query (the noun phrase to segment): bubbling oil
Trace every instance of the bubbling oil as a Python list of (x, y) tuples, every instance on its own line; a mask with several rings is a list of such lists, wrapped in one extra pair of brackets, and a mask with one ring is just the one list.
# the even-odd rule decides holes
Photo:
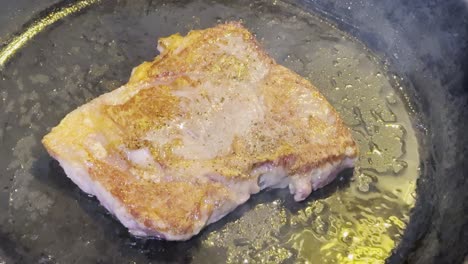
[[(416, 136), (411, 124), (407, 106), (401, 98), (403, 88), (398, 85), (398, 77), (388, 74), (384, 65), (363, 45), (327, 23), (290, 5), (275, 0), (275, 6), (282, 6), (294, 15), (286, 17), (263, 15), (264, 26), (258, 26), (260, 22), (245, 19), (246, 24), (253, 29), (269, 54), (276, 58), (278, 62), (306, 77), (320, 90), (340, 114), (346, 124), (352, 129), (352, 133), (359, 146), (360, 156), (349, 183), (324, 197), (311, 198), (298, 205), (292, 205), (284, 196), (273, 201), (257, 202), (239, 218), (228, 223), (219, 229), (205, 233), (201, 247), (224, 249), (228, 263), (269, 263), (292, 262), (315, 263), (383, 263), (400, 240), (409, 218), (409, 213), (414, 203), (415, 182), (419, 174), (418, 165), (419, 159)], [(346, 181), (347, 177), (341, 176), (335, 181)], [(193, 260), (197, 263), (197, 253)]]

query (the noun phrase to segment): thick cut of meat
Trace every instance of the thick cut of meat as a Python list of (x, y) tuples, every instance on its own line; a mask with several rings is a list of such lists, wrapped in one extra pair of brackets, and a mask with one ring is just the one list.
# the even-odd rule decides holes
[(134, 69), (130, 80), (126, 85), (99, 97), (71, 112), (42, 141), (51, 155), (58, 160), (68, 176), (85, 192), (93, 195), (135, 235), (157, 237), (169, 240), (186, 240), (198, 233), (205, 226), (218, 220), (249, 199), (250, 195), (268, 187), (277, 188), (289, 187), (296, 201), (304, 200), (311, 192), (331, 182), (339, 171), (353, 165), (357, 155), (357, 149), (349, 131), (333, 108), (311, 83), (284, 67), (277, 64), (259, 46), (251, 33), (238, 23), (227, 23), (209, 29), (192, 31), (186, 36), (174, 35), (160, 40), (158, 48), (161, 53), (151, 62), (145, 62)]

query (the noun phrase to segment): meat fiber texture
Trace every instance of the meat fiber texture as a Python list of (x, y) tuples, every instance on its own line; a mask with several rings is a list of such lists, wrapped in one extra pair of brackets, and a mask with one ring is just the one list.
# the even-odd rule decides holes
[(250, 32), (239, 23), (227, 23), (203, 30), (194, 30), (183, 36), (176, 34), (159, 40), (158, 47), (160, 55), (150, 62), (145, 62), (135, 68), (127, 84), (97, 98), (69, 113), (42, 141), (46, 149), (60, 163), (68, 177), (86, 193), (93, 195), (135, 236), (147, 236), (170, 240), (186, 240), (199, 233), (203, 227), (218, 220), (248, 200), (250, 196), (266, 188), (289, 188), (296, 201), (304, 200), (313, 191), (331, 182), (340, 170), (353, 166), (358, 151), (349, 131), (333, 108), (311, 83), (290, 70), (278, 64), (262, 50)]

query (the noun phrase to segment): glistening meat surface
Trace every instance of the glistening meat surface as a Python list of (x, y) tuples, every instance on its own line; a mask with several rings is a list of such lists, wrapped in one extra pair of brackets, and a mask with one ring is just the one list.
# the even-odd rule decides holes
[(186, 240), (200, 232), (203, 227), (221, 218), (264, 188), (289, 188), (296, 201), (302, 201), (313, 191), (331, 182), (342, 169), (352, 167), (357, 155), (357, 149), (348, 129), (332, 107), (310, 82), (284, 67), (277, 64), (259, 46), (251, 33), (238, 23), (227, 23), (209, 29), (192, 31), (186, 36), (174, 35), (160, 40), (158, 47), (161, 54), (151, 62), (145, 62), (134, 69), (130, 80), (126, 85), (99, 97), (71, 112), (42, 141), (51, 155), (58, 160), (68, 176), (84, 191), (93, 195), (135, 235), (157, 237), (169, 240)]

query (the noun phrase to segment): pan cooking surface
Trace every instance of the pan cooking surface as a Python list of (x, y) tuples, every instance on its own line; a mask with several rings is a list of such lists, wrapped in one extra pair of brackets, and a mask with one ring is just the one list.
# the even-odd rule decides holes
[[(161, 3), (154, 1), (123, 1), (116, 3), (87, 1), (79, 13), (67, 16), (77, 9), (58, 17), (59, 21), (48, 27), (55, 17), (45, 14), (39, 18), (46, 26), (36, 28), (29, 43), (18, 49), (9, 51), (12, 56), (0, 74), (1, 141), (0, 212), (0, 239), (11, 256), (23, 261), (73, 263), (89, 263), (99, 261), (106, 263), (184, 262), (203, 263), (234, 263), (281, 262), (292, 263), (297, 259), (310, 262), (341, 263), (356, 261), (382, 263), (400, 240), (414, 202), (415, 181), (419, 174), (418, 167), (419, 161), (417, 140), (410, 121), (411, 108), (407, 103), (398, 77), (390, 74), (377, 58), (360, 43), (312, 14), (280, 1), (199, 1)], [(83, 193), (67, 178), (57, 163), (48, 156), (40, 142), (43, 135), (69, 112), (78, 106), (125, 83), (133, 67), (145, 60), (151, 60), (156, 54), (156, 39), (178, 32), (185, 34), (191, 29), (206, 28), (222, 22), (240, 19), (254, 33), (270, 55), (280, 63), (312, 81), (334, 106), (352, 130), (361, 152), (355, 171), (345, 171), (329, 186), (313, 193), (304, 203), (295, 203), (287, 190), (275, 190), (260, 193), (219, 222), (208, 227), (199, 235), (187, 242), (168, 242), (133, 238), (94, 198)], [(59, 12), (71, 6), (59, 6), (48, 13)]]

